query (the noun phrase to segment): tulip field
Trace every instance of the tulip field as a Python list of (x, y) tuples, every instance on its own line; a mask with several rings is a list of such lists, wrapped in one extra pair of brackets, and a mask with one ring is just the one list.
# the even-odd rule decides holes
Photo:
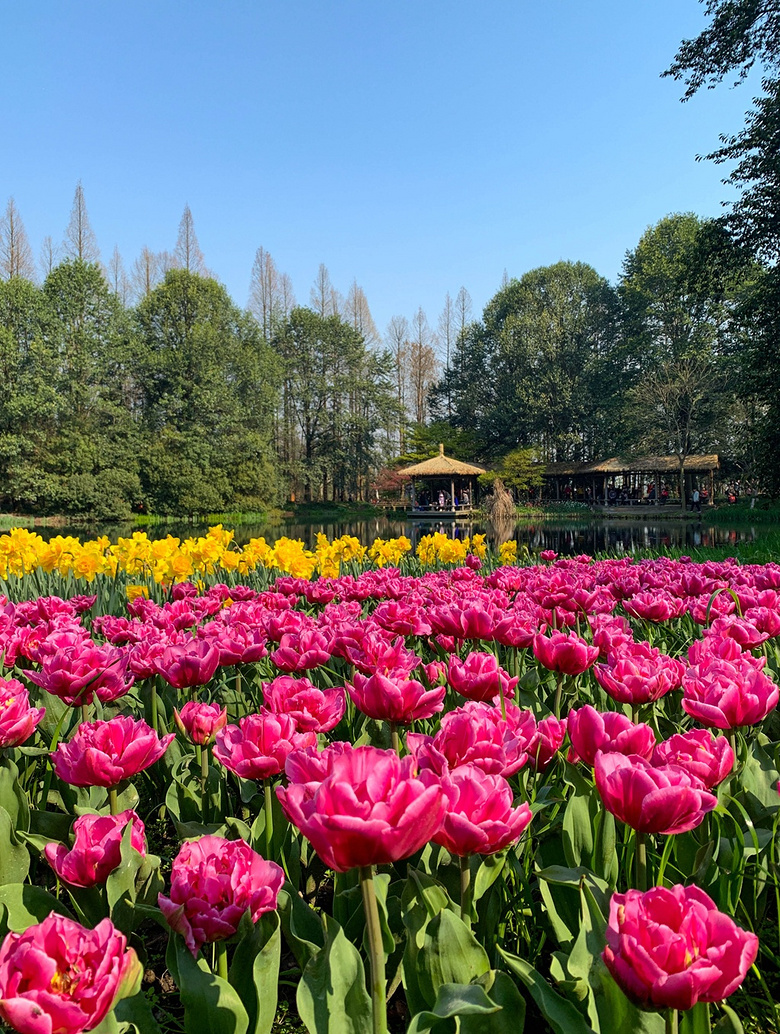
[(480, 536), (460, 541), (432, 534), (413, 551), (408, 541), (319, 540), (313, 552), (291, 539), (237, 546), (220, 526), (199, 539), (44, 540), (19, 529), (0, 537), (0, 1014), (6, 1029), (28, 1034), (267, 1034), (298, 1031), (313, 1034), (655, 1034), (780, 1031), (780, 794), (780, 565), (711, 560), (529, 556), (509, 542), (493, 553)]

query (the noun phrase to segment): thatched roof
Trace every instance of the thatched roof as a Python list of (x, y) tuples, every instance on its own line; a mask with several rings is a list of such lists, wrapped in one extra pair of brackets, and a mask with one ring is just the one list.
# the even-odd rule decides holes
[[(652, 474), (659, 473), (672, 473), (679, 470), (679, 459), (675, 456), (646, 456), (633, 458), (625, 457), (615, 457), (604, 460), (585, 463), (570, 463), (564, 462), (547, 464), (544, 469), (544, 476), (604, 475), (636, 472)], [(719, 458), (717, 454), (704, 454), (702, 455), (689, 455), (685, 460), (684, 467), (685, 471), (711, 471), (719, 468)]]
[(439, 477), (474, 476), (485, 473), (485, 468), (472, 464), (467, 463), (445, 456), (443, 444), (439, 444), (439, 454), (427, 460), (399, 469), (396, 473), (402, 476), (413, 477)]

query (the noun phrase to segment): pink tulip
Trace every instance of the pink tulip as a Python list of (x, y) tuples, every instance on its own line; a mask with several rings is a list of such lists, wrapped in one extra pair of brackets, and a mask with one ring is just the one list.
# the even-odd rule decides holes
[(294, 678), (286, 675), (278, 677), (263, 686), (263, 695), (266, 706), (270, 711), (286, 714), (293, 718), (299, 731), (304, 732), (327, 732), (336, 727), (343, 717), (346, 707), (346, 695), (343, 688), (339, 687), (322, 690), (315, 686), (306, 678)]
[(193, 700), (184, 705), (180, 712), (174, 708), (174, 720), (177, 727), (188, 739), (191, 743), (203, 746), (213, 743), (218, 732), (227, 725), (227, 709), (216, 704), (200, 703)]
[(699, 1002), (717, 1003), (731, 994), (741, 985), (757, 954), (759, 938), (737, 926), (729, 916), (718, 911), (713, 901), (698, 887), (677, 885), (670, 888), (656, 887), (644, 893), (634, 889), (612, 895), (606, 935), (607, 946), (601, 955), (614, 979), (629, 998), (642, 1008), (689, 1010)]
[(704, 790), (698, 779), (677, 765), (653, 766), (638, 755), (624, 755), (599, 751), (595, 757), (594, 769), (596, 786), (606, 809), (638, 832), (671, 834), (685, 832), (700, 824), (705, 814), (717, 807), (717, 797)]
[(744, 618), (752, 624), (760, 633), (764, 634), (769, 638), (774, 638), (780, 635), (780, 610), (771, 608), (766, 606), (757, 606), (746, 609), (744, 613)]
[(20, 933), (9, 933), (0, 947), (0, 1017), (20, 1034), (79, 1034), (97, 1027), (121, 999), (135, 994), (141, 984), (142, 968), (134, 950), (127, 947), (126, 938), (105, 918), (92, 931), (58, 914), (51, 914), (42, 922)]
[(352, 684), (347, 684), (347, 690), (356, 707), (371, 718), (396, 724), (407, 725), (416, 720), (429, 718), (444, 709), (445, 686), (427, 689), (418, 681), (399, 675), (385, 675), (378, 673), (367, 677), (356, 671)]
[(749, 651), (757, 647), (770, 638), (768, 633), (760, 630), (749, 620), (734, 615), (720, 616), (705, 630), (704, 634), (721, 636), (735, 639), (743, 650)]
[(121, 861), (121, 843), (126, 825), (132, 821), (131, 845), (142, 856), (146, 856), (145, 826), (134, 810), (127, 810), (119, 814), (105, 816), (88, 814), (79, 816), (72, 825), (76, 840), (70, 850), (62, 844), (48, 843), (44, 849), (45, 858), (60, 879), (71, 886), (84, 888), (105, 883), (111, 872), (118, 867)]
[(445, 796), (446, 808), (440, 829), (432, 838), (452, 854), (462, 857), (474, 854), (493, 854), (517, 841), (530, 822), (532, 817), (529, 805), (524, 802), (514, 809), (512, 789), (501, 775), (488, 775), (474, 764), (465, 764), (451, 771), (442, 780)]
[(448, 680), (453, 689), (468, 699), (492, 702), (502, 695), (506, 698), (512, 697), (519, 679), (511, 676), (500, 667), (495, 656), (489, 653), (472, 652), (462, 661), (455, 655), (450, 655), (448, 665)]
[(270, 659), (276, 667), (285, 672), (301, 672), (313, 669), (325, 664), (330, 660), (331, 654), (328, 638), (321, 632), (315, 629), (308, 629), (295, 633), (285, 633), (282, 637), (278, 648), (270, 655)]
[(219, 665), (219, 650), (210, 642), (189, 637), (185, 642), (166, 646), (159, 655), (152, 659), (156, 671), (172, 687), (179, 689), (205, 685), (212, 679)]
[(176, 734), (171, 733), (160, 739), (155, 731), (142, 720), (124, 716), (105, 721), (81, 723), (69, 742), (59, 744), (51, 756), (56, 775), (65, 782), (77, 786), (100, 786), (108, 788), (116, 787), (120, 782), (151, 766), (164, 754)]
[(276, 908), (278, 895), (284, 882), (284, 871), (279, 865), (264, 859), (242, 840), (229, 841), (218, 836), (205, 836), (183, 844), (172, 864), (170, 896), (158, 895), (159, 906), (171, 928), (182, 935), (191, 953), (196, 956), (203, 944), (223, 940), (234, 935), (245, 912), (249, 911), (252, 922), (256, 922), (261, 915)]
[(388, 674), (403, 674), (407, 676), (420, 664), (420, 658), (410, 651), (406, 649), (402, 638), (389, 640), (386, 635), (361, 627), (352, 630), (354, 634), (337, 636), (330, 645), (334, 654), (345, 659), (363, 674), (370, 675), (375, 673)]
[(765, 668), (766, 660), (764, 656), (757, 657), (743, 650), (739, 643), (733, 638), (714, 635), (707, 635), (699, 640), (694, 640), (688, 650), (688, 659), (691, 666), (696, 668), (704, 664), (705, 670), (713, 660), (735, 662), (740, 666), (748, 665), (758, 670)]
[(127, 673), (128, 657), (123, 650), (108, 644), (98, 646), (89, 640), (58, 650), (45, 658), (40, 672), (31, 671), (27, 673), (29, 679), (71, 706), (91, 703), (95, 695), (103, 703), (111, 701), (125, 694), (132, 686), (135, 678)]
[(316, 746), (317, 740), (316, 733), (298, 731), (295, 721), (291, 716), (262, 709), (259, 713), (249, 715), (241, 719), (238, 726), (228, 725), (217, 734), (213, 755), (218, 762), (244, 779), (261, 780), (277, 775), (283, 770), (287, 756), (293, 751)]
[(621, 617), (617, 617), (611, 615), (594, 615), (590, 620), (593, 637), (593, 643), (599, 650), (600, 657), (606, 659), (613, 653), (618, 652), (626, 645), (633, 642), (633, 633), (630, 625), (626, 619)]
[(437, 778), (430, 772), (415, 776), (416, 764), (412, 755), (400, 759), (396, 753), (364, 745), (331, 758), (330, 773), (319, 783), (292, 783), (286, 788), (277, 788), (277, 795), (288, 818), (309, 840), (326, 865), (337, 871), (344, 872), (352, 868), (394, 862), (408, 857), (426, 844), (439, 829), (445, 809), (444, 792)]
[(664, 622), (681, 616), (687, 609), (686, 601), (672, 595), (655, 592), (641, 592), (623, 602), (623, 606), (627, 613), (633, 616), (656, 623)]
[(621, 712), (600, 712), (588, 704), (578, 709), (570, 711), (568, 717), (568, 734), (572, 745), (567, 759), (572, 762), (580, 760), (593, 767), (597, 751), (611, 752), (625, 755), (636, 754), (646, 759), (650, 758), (656, 742), (653, 730), (645, 723), (634, 723)]
[(723, 661), (713, 661), (709, 664), (688, 669), (683, 679), (683, 709), (703, 725), (723, 729), (753, 725), (763, 720), (777, 705), (780, 694), (778, 687), (772, 680), (749, 664)]
[(656, 746), (651, 759), (653, 765), (678, 765), (700, 780), (703, 786), (709, 790), (724, 780), (732, 772), (735, 758), (733, 750), (725, 736), (715, 736), (707, 729), (695, 729), (684, 733), (676, 734)]
[(432, 626), (426, 617), (424, 609), (420, 606), (401, 601), (391, 600), (377, 606), (372, 616), (375, 622), (392, 633), (407, 636), (424, 636), (431, 634)]
[(537, 723), (536, 735), (528, 746), (528, 762), (533, 771), (544, 772), (561, 747), (567, 731), (567, 719), (560, 720), (551, 715)]
[(539, 556), (540, 560), (547, 562), (551, 562), (557, 559), (559, 554), (555, 550), (546, 549), (539, 552)]
[(569, 675), (578, 675), (588, 669), (597, 659), (599, 652), (598, 648), (590, 645), (575, 633), (554, 632), (549, 636), (539, 634), (535, 635), (533, 641), (533, 652), (538, 661), (547, 669)]
[(626, 644), (611, 654), (607, 665), (596, 665), (593, 670), (597, 681), (613, 699), (620, 703), (641, 704), (656, 700), (670, 691), (679, 687), (685, 670), (682, 663), (643, 642)]
[(27, 741), (45, 714), (45, 708), (34, 708), (30, 706), (27, 689), (17, 680), (0, 678), (0, 749), (20, 745)]
[(506, 704), (507, 720), (503, 718), (500, 708), (469, 700), (465, 705), (444, 715), (435, 737), (409, 733), (406, 738), (407, 746), (416, 759), (420, 767), (429, 769), (439, 774), (467, 763), (474, 763), (488, 774), (498, 774), (508, 777), (518, 771), (528, 760), (528, 752), (536, 734), (536, 723), (532, 712), (519, 709), (510, 703)]

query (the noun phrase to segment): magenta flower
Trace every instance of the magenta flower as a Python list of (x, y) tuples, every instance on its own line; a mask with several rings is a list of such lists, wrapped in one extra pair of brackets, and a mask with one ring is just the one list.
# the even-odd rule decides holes
[(77, 786), (99, 786), (111, 788), (151, 766), (164, 754), (176, 734), (171, 733), (160, 739), (155, 731), (142, 720), (124, 716), (105, 721), (81, 723), (69, 742), (59, 744), (51, 756), (56, 775), (65, 782)]
[(624, 600), (623, 606), (626, 611), (633, 616), (656, 623), (667, 621), (681, 616), (687, 610), (687, 604), (685, 600), (668, 594), (647, 591), (649, 592), (639, 592), (630, 599)]
[(44, 853), (47, 861), (60, 879), (71, 886), (86, 888), (105, 883), (111, 872), (118, 867), (121, 861), (121, 843), (126, 825), (132, 821), (131, 845), (140, 855), (146, 856), (145, 826), (134, 810), (127, 810), (119, 814), (106, 816), (89, 814), (78, 816), (73, 825), (75, 839), (72, 848), (68, 849), (65, 845), (50, 843), (45, 846)]
[(227, 725), (227, 709), (215, 704), (201, 703), (194, 701), (190, 701), (179, 711), (174, 708), (174, 720), (178, 729), (184, 734), (191, 743), (203, 746), (213, 743), (218, 732)]
[(683, 709), (703, 725), (723, 729), (752, 725), (762, 721), (777, 705), (780, 693), (776, 684), (769, 678), (750, 664), (740, 660), (731, 662), (714, 660), (707, 664), (702, 664), (688, 669), (683, 679)]
[(20, 933), (9, 933), (0, 947), (0, 1017), (21, 1034), (79, 1034), (97, 1027), (120, 999), (134, 995), (140, 985), (142, 968), (134, 950), (127, 947), (126, 938), (105, 918), (92, 931), (59, 914), (52, 914), (42, 922)]
[(433, 840), (452, 854), (462, 857), (474, 854), (493, 854), (517, 841), (530, 822), (532, 815), (527, 802), (513, 808), (513, 794), (508, 782), (501, 775), (489, 775), (473, 764), (465, 764), (451, 771), (442, 780), (445, 796), (446, 808), (439, 831), (433, 835)]
[(445, 809), (444, 792), (437, 777), (427, 771), (415, 776), (416, 764), (412, 755), (401, 759), (395, 752), (364, 746), (330, 757), (330, 771), (321, 782), (292, 783), (286, 788), (277, 788), (277, 795), (288, 818), (309, 840), (327, 866), (342, 873), (352, 868), (393, 862), (406, 858), (424, 846), (439, 829)]
[(0, 679), (0, 749), (20, 745), (27, 741), (32, 734), (45, 713), (45, 708), (34, 708), (30, 706), (28, 691), (17, 679)]
[(172, 864), (170, 897), (158, 895), (159, 906), (171, 928), (182, 936), (194, 957), (203, 944), (223, 940), (235, 934), (244, 912), (249, 911), (253, 923), (262, 915), (276, 908), (278, 895), (284, 882), (284, 871), (280, 866), (263, 858), (241, 839), (230, 841), (218, 836), (205, 836), (183, 844)]
[(347, 684), (347, 690), (356, 707), (365, 714), (372, 718), (397, 724), (406, 725), (416, 720), (428, 718), (444, 709), (445, 686), (428, 689), (420, 682), (406, 677), (402, 674), (385, 675), (378, 673), (367, 677), (356, 671), (352, 684)]
[(125, 694), (134, 683), (134, 676), (127, 673), (128, 657), (123, 650), (110, 644), (96, 645), (89, 640), (68, 646), (45, 657), (40, 672), (28, 671), (28, 678), (72, 707), (91, 703), (94, 695), (102, 702), (109, 702)]
[(219, 650), (211, 642), (188, 637), (185, 642), (166, 646), (159, 655), (150, 658), (157, 673), (172, 687), (179, 689), (205, 685), (212, 679), (219, 665)]
[(560, 749), (567, 732), (567, 719), (560, 720), (551, 715), (538, 722), (535, 736), (528, 746), (528, 762), (533, 771), (544, 772)]
[(454, 654), (450, 655), (448, 663), (448, 680), (453, 689), (468, 699), (492, 702), (502, 694), (506, 698), (513, 697), (519, 677), (510, 677), (509, 673), (500, 667), (495, 656), (489, 653), (472, 652), (462, 661)]
[(599, 752), (595, 759), (594, 769), (596, 785), (605, 807), (620, 820), (639, 832), (671, 834), (685, 832), (700, 824), (705, 814), (717, 807), (717, 798), (703, 788), (699, 780), (677, 765), (654, 766), (639, 756)]
[(707, 729), (696, 729), (684, 733), (676, 734), (656, 746), (651, 759), (653, 765), (678, 765), (700, 780), (703, 786), (709, 790), (724, 780), (732, 771), (735, 759), (733, 750), (725, 736), (715, 736)]
[(597, 681), (613, 699), (620, 703), (641, 704), (656, 700), (670, 691), (679, 687), (686, 668), (682, 663), (643, 642), (627, 644), (611, 655), (608, 664), (595, 666), (593, 671)]
[(528, 752), (536, 734), (536, 724), (533, 714), (508, 703), (506, 707), (507, 719), (503, 718), (500, 708), (469, 700), (463, 707), (449, 712), (442, 717), (439, 730), (434, 737), (411, 733), (406, 736), (407, 747), (415, 757), (420, 767), (429, 769), (439, 774), (467, 763), (474, 763), (488, 774), (499, 774), (507, 777), (518, 771), (528, 761)]
[(270, 655), (270, 659), (276, 667), (285, 672), (301, 672), (313, 669), (327, 663), (331, 656), (328, 638), (317, 629), (304, 629), (299, 632), (283, 634), (277, 649)]
[(259, 713), (249, 715), (241, 719), (238, 726), (228, 725), (218, 733), (213, 751), (214, 758), (243, 779), (262, 780), (278, 774), (283, 770), (287, 756), (293, 751), (316, 747), (317, 739), (315, 732), (300, 732), (291, 716), (262, 709)]
[(568, 717), (568, 734), (572, 745), (567, 759), (572, 762), (580, 760), (593, 767), (597, 751), (612, 752), (627, 755), (636, 754), (646, 759), (650, 758), (656, 742), (653, 730), (645, 723), (634, 723), (621, 712), (600, 712), (588, 704), (578, 709), (570, 711)]
[(636, 890), (613, 894), (606, 934), (607, 945), (602, 956), (610, 972), (627, 997), (642, 1008), (689, 1010), (700, 1001), (714, 1003), (727, 997), (741, 985), (757, 954), (759, 938), (737, 926), (730, 917), (718, 911), (713, 901), (698, 887), (677, 885), (670, 888), (656, 887), (644, 893)]
[(268, 710), (289, 715), (294, 720), (299, 731), (304, 732), (326, 732), (332, 730), (340, 721), (346, 709), (346, 695), (343, 688), (339, 687), (322, 690), (315, 686), (306, 678), (295, 678), (286, 675), (278, 677), (263, 686), (263, 697)]
[(590, 645), (576, 633), (554, 632), (549, 636), (539, 634), (535, 635), (533, 641), (533, 652), (538, 661), (547, 669), (569, 675), (578, 675), (588, 669), (597, 659), (599, 652), (598, 648)]

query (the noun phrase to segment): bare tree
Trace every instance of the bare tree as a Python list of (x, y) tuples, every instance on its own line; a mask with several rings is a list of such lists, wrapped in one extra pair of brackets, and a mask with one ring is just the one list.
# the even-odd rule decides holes
[(35, 277), (35, 267), (32, 252), (26, 232), (13, 197), (8, 202), (5, 215), (0, 222), (0, 277), (9, 280), (14, 277), (20, 277), (32, 281)]
[(430, 329), (426, 315), (420, 306), (412, 321), (412, 335), (409, 356), (409, 372), (414, 419), (418, 424), (425, 424), (428, 413), (428, 392), (436, 377), (437, 367), (435, 344), (436, 339)]
[(282, 273), (279, 282), (279, 292), (281, 308), (281, 316), (283, 320), (287, 319), (290, 313), (297, 303), (291, 279), (287, 273)]
[(447, 386), (447, 417), (450, 418), (452, 413), (450, 383), (449, 379), (451, 356), (454, 349), (456, 337), (456, 315), (455, 306), (449, 292), (447, 292), (444, 307), (439, 317), (438, 324), (438, 337), (443, 354), (445, 378), (445, 382)]
[(194, 222), (189, 205), (186, 203), (179, 226), (177, 240), (174, 255), (176, 266), (190, 272), (204, 276), (208, 275), (203, 254), (200, 248), (194, 227)]
[(343, 305), (343, 299), (341, 295), (332, 284), (327, 267), (321, 263), (318, 270), (317, 276), (310, 292), (310, 307), (323, 318), (333, 315), (340, 315)]
[(353, 279), (344, 308), (344, 317), (363, 338), (366, 344), (370, 346), (377, 344), (379, 337), (368, 303), (364, 290)]
[(95, 235), (90, 222), (86, 206), (82, 183), (79, 181), (76, 187), (69, 223), (66, 229), (63, 245), (67, 257), (78, 259), (87, 263), (100, 262), (100, 252)]
[(118, 247), (115, 245), (109, 264), (108, 271), (108, 280), (111, 288), (123, 306), (127, 306), (130, 293), (130, 282), (125, 269), (124, 263), (120, 254)]
[(39, 265), (41, 269), (43, 279), (47, 278), (58, 263), (60, 249), (55, 245), (51, 236), (47, 235), (43, 239), (41, 246)]
[(260, 247), (256, 253), (252, 269), (250, 285), (249, 309), (255, 316), (267, 341), (270, 339), (281, 315), (280, 278), (277, 268), (270, 254)]
[(141, 253), (133, 264), (131, 272), (131, 284), (136, 300), (140, 301), (148, 295), (161, 280), (160, 256), (148, 249), (145, 245)]
[(472, 300), (470, 295), (466, 288), (462, 286), (457, 295), (455, 301), (455, 331), (458, 338), (462, 335), (472, 319)]
[(410, 329), (408, 321), (405, 317), (397, 315), (391, 318), (387, 328), (385, 341), (392, 358), (396, 389), (396, 400), (398, 405), (399, 419), (398, 435), (399, 453), (403, 453), (405, 449), (405, 435), (407, 415), (407, 386), (410, 345), (409, 339)]

